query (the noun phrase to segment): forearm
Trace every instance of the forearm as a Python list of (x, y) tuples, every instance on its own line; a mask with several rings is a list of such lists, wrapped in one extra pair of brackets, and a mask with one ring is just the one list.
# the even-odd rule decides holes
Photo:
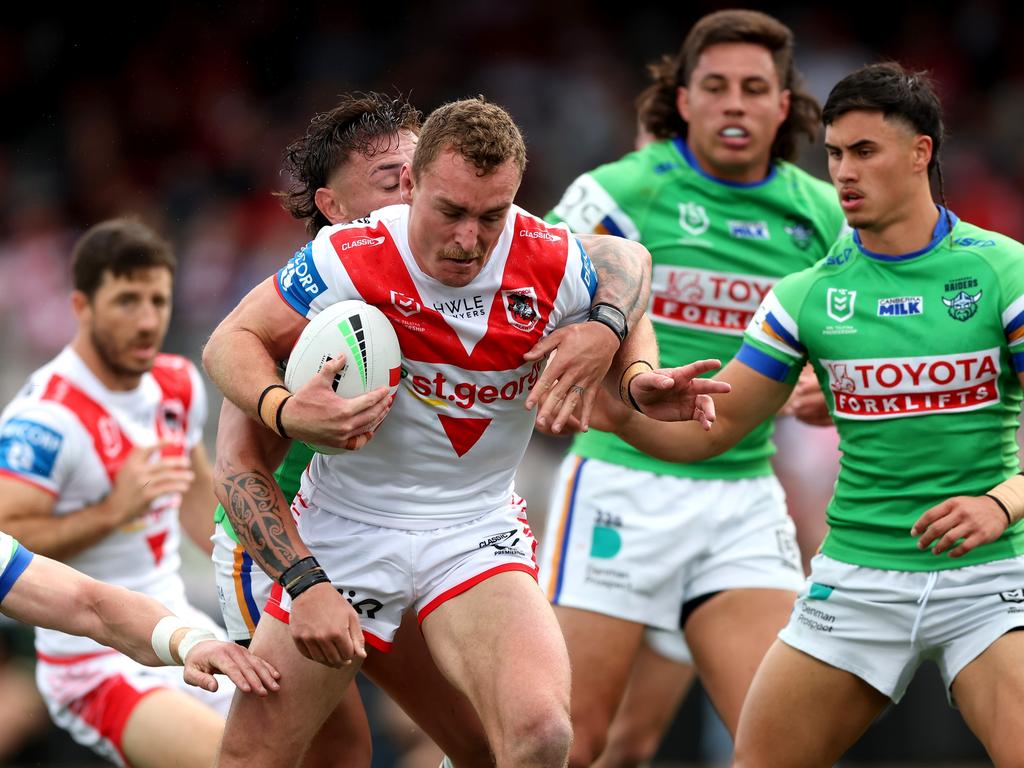
[(635, 242), (610, 235), (578, 235), (598, 275), (598, 288), (594, 298), (595, 303), (608, 303), (619, 308), (626, 316), (629, 328), (634, 328), (647, 306), (650, 291), (651, 269), (651, 258), (646, 248)]
[(58, 560), (65, 560), (89, 548), (115, 531), (121, 523), (121, 517), (111, 508), (109, 500), (105, 500), (65, 515), (5, 517), (3, 530), (16, 538), (27, 548), (36, 553)]
[(204, 349), (203, 356), (203, 365), (210, 378), (226, 397), (250, 417), (259, 420), (257, 406), (260, 395), (270, 383), (284, 384), (279, 368), (258, 336), (248, 330), (239, 328), (218, 328), (211, 337)]
[(632, 326), (630, 332), (623, 341), (613, 360), (612, 365), (605, 380), (605, 387), (618, 398), (619, 392), (619, 385), (623, 374), (629, 366), (638, 361), (645, 361), (653, 368), (659, 368), (659, 356), (656, 338), (652, 323), (646, 313), (641, 313), (638, 322)]
[(674, 422), (663, 422), (650, 419), (635, 411), (630, 411), (630, 415), (616, 430), (617, 435), (642, 452), (655, 458), (671, 462), (690, 463), (707, 459), (726, 451), (736, 440), (731, 440), (719, 420), (710, 431), (704, 431), (696, 421)]
[(187, 492), (183, 495), (179, 515), (182, 528), (195, 545), (208, 556), (212, 553), (213, 515), (217, 500), (213, 487), (213, 477), (204, 452), (202, 452), (202, 460), (192, 460), (192, 466), (195, 478)]

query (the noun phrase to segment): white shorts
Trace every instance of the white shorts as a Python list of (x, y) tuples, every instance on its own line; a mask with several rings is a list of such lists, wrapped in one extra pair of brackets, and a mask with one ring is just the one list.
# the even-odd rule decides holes
[[(523, 571), (536, 578), (535, 541), (526, 516), (526, 503), (514, 495), (506, 508), (463, 523), (430, 530), (409, 530), (376, 526), (340, 517), (311, 503), (302, 507), (298, 522), (300, 536), (323, 567), (336, 588), (356, 609), (367, 643), (380, 651), (389, 651), (405, 611), (412, 606), (420, 623), (440, 605), (496, 574), (508, 571)], [(288, 596), (275, 582), (265, 612), (287, 623), (291, 601)]]
[(961, 568), (931, 572), (911, 572), (873, 569), (840, 562), (820, 554), (812, 560), (812, 571), (779, 638), (787, 644), (830, 665), (852, 673), (896, 702), (901, 699), (918, 666), (926, 659), (933, 659), (941, 672), (951, 703), (950, 687), (959, 672), (1004, 633), (1024, 624), (1024, 556)]
[(774, 476), (736, 480), (700, 480), (655, 474), (571, 455), (564, 460), (554, 490), (541, 556), (541, 582), (551, 603), (588, 610), (663, 629), (679, 629), (682, 604), (702, 596), (729, 589), (766, 588), (798, 591), (804, 580), (792, 521), (786, 512), (784, 493)]
[[(54, 723), (66, 731), (79, 743), (119, 766), (130, 765), (122, 752), (122, 735), (129, 718), (138, 702), (148, 694), (158, 690), (170, 689), (181, 690), (226, 717), (235, 687), (227, 676), (217, 675), (218, 691), (211, 692), (184, 683), (182, 667), (150, 667), (142, 665), (113, 650), (76, 657), (51, 657), (39, 655), (36, 668), (36, 681)], [(210, 618), (190, 606), (180, 606), (172, 606), (175, 613), (191, 625), (209, 628), (222, 640), (225, 634)]]
[(251, 639), (269, 597), (274, 581), (255, 563), (242, 546), (234, 541), (225, 531), (221, 524), (217, 523), (212, 537), (213, 547), (212, 555), (219, 602), (228, 637), (234, 641), (246, 641)]
[(657, 654), (680, 665), (693, 666), (693, 658), (681, 629), (666, 630), (654, 627), (646, 627), (644, 635), (644, 642)]

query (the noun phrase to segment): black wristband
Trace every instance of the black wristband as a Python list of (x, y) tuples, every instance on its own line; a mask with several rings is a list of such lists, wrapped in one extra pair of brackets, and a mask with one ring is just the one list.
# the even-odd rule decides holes
[(1007, 528), (1013, 523), (1011, 515), (1009, 511), (1003, 502), (998, 498), (990, 494), (986, 493), (984, 496), (989, 498), (995, 502), (999, 507), (1005, 515), (1007, 519)]
[(303, 592), (318, 583), (330, 582), (324, 570), (313, 556), (308, 556), (298, 561), (283, 572), (278, 579), (278, 583), (286, 590), (293, 601)]
[(278, 406), (275, 419), (277, 432), (283, 439), (290, 439), (283, 426), (282, 417), (283, 408), (285, 404), (292, 396), (290, 393), (288, 396), (283, 399)]
[(598, 322), (609, 328), (617, 337), (621, 344), (628, 332), (628, 326), (625, 314), (617, 307), (611, 304), (604, 302), (600, 302), (592, 306), (588, 316), (588, 320)]
[(642, 415), (644, 413), (641, 407), (634, 397), (631, 392), (630, 386), (632, 382), (632, 378), (626, 385), (626, 393), (631, 404), (636, 411)]
[(314, 556), (308, 556), (299, 560), (287, 568), (277, 579), (278, 584), (283, 587), (301, 575), (306, 571), (315, 568), (322, 568)]
[(277, 388), (288, 390), (284, 385), (275, 383), (267, 386), (259, 396), (257, 404), (256, 413), (261, 416), (263, 403), (267, 395), (273, 390)]

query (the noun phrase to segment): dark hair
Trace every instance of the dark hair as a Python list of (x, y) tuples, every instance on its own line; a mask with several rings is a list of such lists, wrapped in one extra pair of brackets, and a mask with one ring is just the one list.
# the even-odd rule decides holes
[(687, 87), (701, 53), (711, 46), (724, 43), (749, 43), (764, 47), (771, 53), (782, 89), (790, 90), (790, 108), (786, 119), (779, 128), (771, 148), (771, 159), (795, 160), (797, 156), (797, 138), (804, 133), (811, 142), (817, 134), (820, 109), (816, 99), (804, 88), (803, 79), (795, 67), (793, 32), (774, 17), (757, 11), (733, 9), (715, 12), (702, 17), (691, 29), (684, 40), (680, 50), (675, 56), (665, 56), (648, 68), (654, 82), (637, 97), (636, 104), (641, 125), (658, 139), (687, 136), (687, 124), (676, 107), (678, 87)]
[(73, 287), (92, 299), (103, 279), (105, 273), (109, 272), (115, 277), (130, 276), (135, 270), (162, 266), (174, 274), (177, 264), (176, 258), (169, 243), (141, 221), (133, 218), (118, 218), (102, 222), (92, 227), (83, 234), (75, 244), (72, 251), (72, 265)]
[(376, 92), (355, 92), (343, 96), (337, 105), (329, 111), (314, 116), (304, 136), (291, 143), (284, 151), (283, 171), (293, 178), (291, 189), (276, 193), (285, 209), (295, 218), (306, 221), (307, 231), (312, 235), (330, 223), (316, 205), (315, 196), (317, 189), (326, 186), (332, 174), (355, 152), (368, 157), (391, 148), (391, 140), (401, 131), (418, 132), (422, 115), (402, 96), (391, 96)]
[(827, 126), (845, 113), (856, 110), (880, 111), (886, 119), (895, 118), (904, 122), (916, 132), (931, 137), (933, 146), (928, 172), (939, 167), (939, 155), (944, 133), (941, 103), (935, 91), (931, 80), (925, 72), (910, 72), (894, 61), (864, 66), (847, 76), (834, 86), (828, 97), (822, 113), (822, 123)]
[(513, 160), (522, 175), (526, 165), (525, 141), (509, 113), (499, 106), (488, 102), (482, 97), (446, 103), (431, 113), (425, 122), (413, 157), (412, 170), (415, 179), (443, 150), (452, 149), (477, 168), (481, 176), (488, 174), (508, 160)]

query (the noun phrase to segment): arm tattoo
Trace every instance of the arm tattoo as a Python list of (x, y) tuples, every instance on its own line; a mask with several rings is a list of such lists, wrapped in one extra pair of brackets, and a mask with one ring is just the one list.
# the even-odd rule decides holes
[(634, 327), (646, 307), (649, 296), (650, 269), (632, 251), (632, 246), (625, 240), (610, 236), (587, 236), (583, 244), (598, 275), (599, 286), (594, 298), (595, 302), (607, 302), (621, 308), (626, 316), (630, 328)]
[(291, 515), (287, 503), (275, 480), (258, 471), (229, 475), (221, 484), (222, 500), (235, 532), (248, 553), (269, 576), (275, 579), (289, 567), (300, 559), (288, 530), (282, 521), (282, 515)]

